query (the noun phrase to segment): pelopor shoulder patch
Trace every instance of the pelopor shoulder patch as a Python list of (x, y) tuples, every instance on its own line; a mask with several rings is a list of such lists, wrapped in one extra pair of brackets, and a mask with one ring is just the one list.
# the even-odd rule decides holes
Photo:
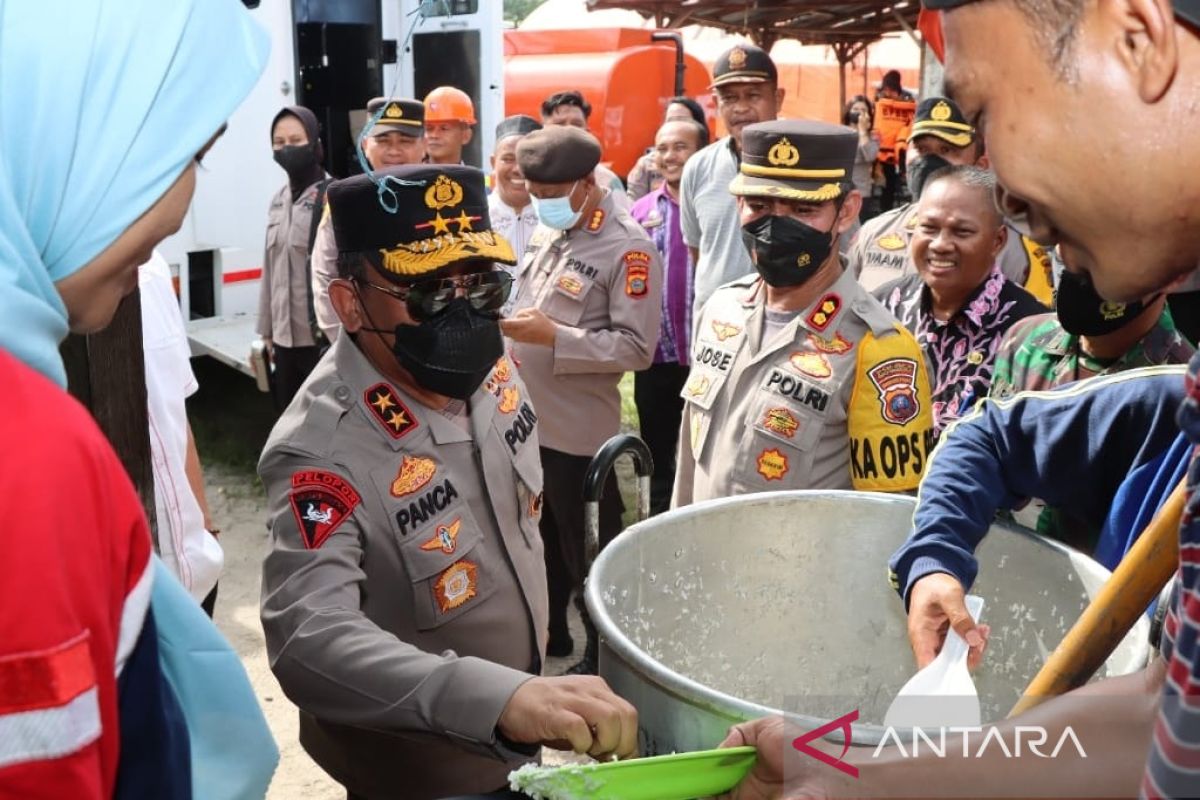
[(347, 481), (334, 473), (322, 470), (305, 470), (292, 474), (289, 501), (295, 516), (306, 549), (318, 549), (338, 528), (361, 501), (360, 495)]

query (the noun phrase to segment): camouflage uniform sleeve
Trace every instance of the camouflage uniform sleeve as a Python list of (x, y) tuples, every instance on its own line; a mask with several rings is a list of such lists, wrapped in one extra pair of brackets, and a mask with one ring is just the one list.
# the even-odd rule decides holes
[(497, 740), (496, 723), (512, 695), (531, 675), (477, 658), (424, 652), (376, 626), (361, 610), (363, 540), (370, 523), (350, 473), (301, 454), (276, 452), (266, 455), (259, 469), (268, 496), (272, 547), (264, 562), (261, 615), (271, 667), (288, 697), (304, 710), (324, 720), (359, 727), (443, 734), (461, 746), (503, 758), (513, 757)]
[(851, 476), (854, 490), (902, 491), (916, 489), (924, 472), (932, 442), (932, 404), (929, 374), (924, 356), (917, 342), (907, 330), (897, 324), (894, 333), (877, 337), (869, 331), (859, 345), (855, 377), (847, 412), (847, 423), (851, 449)]
[(1022, 386), (1017, 385), (1018, 355), (1023, 346), (1028, 335), (1045, 317), (1035, 316), (1019, 320), (1006, 332), (996, 352), (992, 381), (989, 392), (989, 397), (996, 399), (1006, 398), (1022, 390)]

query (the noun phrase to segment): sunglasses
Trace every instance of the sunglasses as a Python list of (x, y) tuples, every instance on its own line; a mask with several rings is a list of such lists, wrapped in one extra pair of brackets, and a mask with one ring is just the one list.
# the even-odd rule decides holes
[(417, 321), (428, 320), (443, 311), (456, 297), (461, 289), (470, 306), (476, 311), (497, 314), (510, 296), (513, 280), (511, 274), (500, 270), (448, 278), (417, 281), (405, 287), (385, 287), (366, 281), (354, 281), (405, 303), (409, 314)]

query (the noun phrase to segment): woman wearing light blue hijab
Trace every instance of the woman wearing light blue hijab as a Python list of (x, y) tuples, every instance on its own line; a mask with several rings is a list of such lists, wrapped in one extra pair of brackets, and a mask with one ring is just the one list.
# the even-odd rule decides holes
[[(198, 709), (190, 701), (195, 684), (185, 669), (198, 631), (211, 675), (228, 678), (228, 648), (213, 628), (192, 628), (207, 620), (165, 570), (154, 567), (146, 521), (130, 481), (89, 415), (62, 390), (66, 376), (56, 348), (69, 329), (86, 334), (108, 325), (120, 300), (137, 286), (137, 269), (159, 242), (179, 228), (195, 186), (195, 163), (254, 84), (266, 60), (267, 39), (235, 0), (0, 0), (0, 387), (1, 494), (21, 518), (3, 526), (0, 568), (0, 797), (157, 797), (222, 796), (204, 784), (204, 728), (229, 720), (224, 729), (238, 737), (239, 709), (218, 703)], [(262, 796), (270, 772), (253, 787), (243, 785), (226, 796)]]

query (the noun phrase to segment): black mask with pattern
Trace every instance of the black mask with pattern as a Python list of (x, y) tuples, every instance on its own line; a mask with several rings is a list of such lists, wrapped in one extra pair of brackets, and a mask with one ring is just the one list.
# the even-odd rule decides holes
[(789, 216), (766, 215), (742, 226), (742, 237), (744, 245), (751, 255), (756, 269), (765, 282), (772, 287), (792, 287), (802, 285), (812, 278), (828, 258), (834, 248), (836, 218), (829, 231), (822, 231)]
[(920, 198), (925, 184), (932, 175), (941, 169), (953, 166), (949, 161), (939, 155), (931, 153), (913, 160), (907, 167), (906, 178), (911, 198), (914, 202)]
[(1063, 270), (1055, 296), (1056, 312), (1061, 326), (1070, 334), (1084, 336), (1099, 336), (1116, 331), (1128, 324), (1145, 310), (1146, 302), (1116, 303), (1104, 300), (1097, 292), (1087, 276)]

